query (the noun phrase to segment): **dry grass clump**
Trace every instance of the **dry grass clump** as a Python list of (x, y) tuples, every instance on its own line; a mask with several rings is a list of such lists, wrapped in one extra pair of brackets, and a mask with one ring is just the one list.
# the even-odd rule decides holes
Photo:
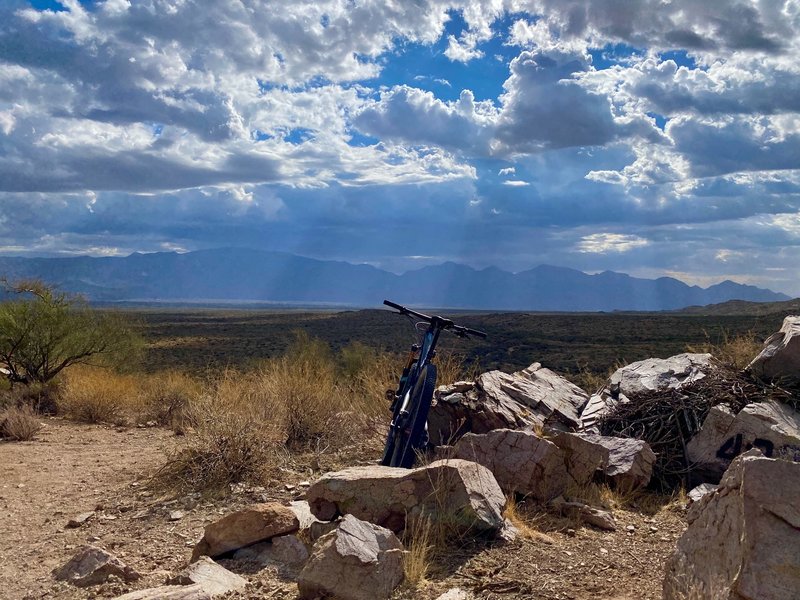
[(178, 371), (172, 370), (153, 374), (141, 379), (138, 397), (139, 409), (139, 420), (146, 422), (154, 421), (160, 425), (169, 427), (177, 432), (183, 432), (189, 423), (191, 406), (200, 396), (202, 389), (202, 385), (198, 380)]
[(316, 469), (321, 455), (330, 458), (364, 442), (364, 438), (378, 432), (369, 428), (372, 419), (389, 416), (385, 397), (387, 358), (361, 346), (349, 346), (337, 358), (323, 342), (299, 333), (285, 356), (263, 362), (245, 372), (229, 370), (208, 382), (195, 399), (188, 403), (184, 414), (195, 433), (187, 438), (186, 445), (161, 472), (162, 480), (198, 489), (223, 489), (227, 484), (243, 481), (262, 482), (276, 466), (289, 458), (297, 464), (305, 460)]
[(515, 494), (510, 494), (507, 498), (504, 515), (518, 531), (523, 538), (547, 544), (551, 544), (555, 543), (553, 538), (538, 529), (543, 518), (542, 512), (534, 515), (526, 514), (518, 503)]
[(0, 438), (5, 438), (16, 441), (31, 441), (42, 427), (38, 416), (29, 405), (23, 405), (5, 409), (0, 414)]
[(133, 375), (122, 375), (106, 369), (82, 366), (77, 366), (66, 373), (61, 396), (58, 402), (58, 411), (68, 417), (79, 421), (91, 423), (122, 423), (129, 412), (138, 412), (138, 381)]
[(422, 517), (410, 521), (404, 532), (404, 545), (406, 549), (403, 560), (403, 564), (406, 582), (412, 586), (418, 586), (425, 581), (430, 572), (433, 563), (434, 543), (432, 532), (433, 526), (430, 518)]
[(263, 479), (274, 464), (280, 440), (279, 422), (270, 413), (268, 403), (264, 401), (267, 394), (262, 381), (253, 373), (245, 375), (227, 370), (209, 392), (201, 395), (190, 405), (188, 416), (195, 428), (194, 434), (188, 438), (185, 446), (175, 454), (161, 470), (157, 478), (171, 486), (189, 488), (212, 492), (225, 489), (228, 484), (242, 481)]
[(753, 331), (732, 337), (724, 330), (721, 341), (717, 343), (711, 342), (710, 336), (706, 333), (706, 342), (696, 346), (687, 346), (687, 352), (710, 353), (723, 364), (736, 370), (743, 370), (760, 352), (763, 346), (762, 342)]

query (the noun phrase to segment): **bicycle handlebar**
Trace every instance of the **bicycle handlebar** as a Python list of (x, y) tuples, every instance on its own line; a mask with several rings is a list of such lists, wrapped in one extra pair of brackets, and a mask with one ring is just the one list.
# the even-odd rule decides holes
[(483, 338), (487, 338), (487, 334), (483, 332), (455, 324), (451, 320), (436, 316), (436, 317), (431, 316), (412, 310), (388, 300), (384, 300), (383, 304), (398, 310), (401, 314), (413, 316), (431, 324), (435, 319), (442, 324), (442, 328), (451, 330), (460, 337), (468, 335), (472, 335)]

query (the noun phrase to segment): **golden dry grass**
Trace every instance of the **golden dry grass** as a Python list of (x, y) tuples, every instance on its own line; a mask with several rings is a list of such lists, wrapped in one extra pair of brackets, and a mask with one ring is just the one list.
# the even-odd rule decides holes
[[(321, 459), (329, 463), (340, 455), (380, 447), (389, 415), (385, 391), (394, 388), (402, 365), (396, 357), (354, 342), (335, 355), (328, 345), (299, 331), (285, 355), (253, 364), (248, 370), (227, 369), (199, 379), (174, 370), (152, 374), (122, 374), (107, 369), (76, 367), (66, 373), (58, 408), (66, 417), (86, 422), (108, 422), (117, 424), (148, 423), (170, 427), (178, 433), (188, 433), (183, 444), (160, 475), (163, 480), (198, 489), (223, 489), (230, 483), (248, 480), (263, 481), (277, 465), (319, 468)], [(459, 359), (446, 355), (437, 359), (443, 377), (457, 379), (461, 373)]]
[(404, 543), (406, 550), (404, 555), (403, 564), (406, 582), (415, 588), (425, 581), (431, 570), (433, 562), (434, 542), (432, 533), (433, 525), (429, 518), (421, 517), (410, 521), (404, 532)]
[(738, 370), (744, 369), (761, 350), (763, 346), (762, 342), (753, 331), (731, 337), (727, 331), (722, 332), (722, 341), (718, 343), (712, 343), (707, 333), (707, 341), (701, 344), (687, 346), (688, 352), (709, 353), (726, 365)]
[(64, 382), (62, 392), (57, 402), (59, 412), (70, 418), (83, 422), (94, 423), (106, 422), (111, 423), (123, 423), (127, 412), (138, 412), (138, 382), (134, 376), (118, 374), (106, 369), (81, 366), (76, 366), (67, 372)]
[(551, 544), (555, 543), (554, 538), (539, 530), (539, 526), (544, 517), (541, 513), (535, 514), (526, 514), (520, 507), (514, 494), (510, 494), (507, 498), (504, 515), (518, 531), (523, 538), (547, 544)]

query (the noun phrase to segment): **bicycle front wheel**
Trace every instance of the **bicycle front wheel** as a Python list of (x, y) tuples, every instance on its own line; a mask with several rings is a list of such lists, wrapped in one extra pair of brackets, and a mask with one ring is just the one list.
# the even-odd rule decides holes
[(426, 442), (425, 438), (427, 419), (431, 405), (436, 383), (437, 374), (436, 365), (428, 364), (423, 369), (412, 391), (408, 405), (406, 409), (407, 415), (403, 422), (399, 424), (394, 433), (392, 448), (392, 455), (388, 465), (395, 467), (411, 468), (415, 462), (417, 450), (422, 450)]

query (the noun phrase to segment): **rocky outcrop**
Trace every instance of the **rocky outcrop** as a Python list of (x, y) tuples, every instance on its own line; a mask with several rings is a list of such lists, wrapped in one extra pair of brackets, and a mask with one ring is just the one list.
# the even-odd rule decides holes
[(532, 432), (504, 429), (498, 429), (485, 434), (465, 434), (452, 449), (452, 457), (472, 461), (484, 466), (490, 470), (503, 490), (531, 496), (539, 501), (546, 502), (562, 494), (567, 486), (567, 472), (564, 462), (564, 455), (554, 443), (538, 437)]
[(277, 503), (263, 503), (253, 505), (239, 511), (227, 515), (221, 519), (206, 526), (203, 537), (193, 550), (192, 563), (204, 555), (215, 557), (240, 548), (281, 535), (296, 532), (299, 528), (299, 519), (292, 509)]
[(656, 457), (649, 445), (642, 440), (587, 434), (581, 434), (582, 439), (603, 447), (608, 451), (608, 458), (603, 470), (606, 476), (616, 487), (626, 490), (631, 490), (644, 487), (649, 483)]
[(684, 353), (665, 359), (652, 358), (632, 363), (615, 371), (605, 389), (591, 397), (580, 415), (581, 424), (584, 430), (597, 433), (596, 423), (618, 403), (627, 403), (639, 396), (644, 396), (669, 389), (677, 389), (707, 377), (719, 366), (716, 360), (709, 354)]
[(351, 515), (346, 515), (335, 530), (320, 538), (315, 545), (310, 558), (298, 577), (298, 587), (301, 598), (313, 598), (333, 596), (342, 600), (379, 600), (388, 598), (403, 579), (403, 546), (391, 530), (358, 519)]
[(788, 316), (784, 319), (781, 329), (766, 340), (761, 351), (746, 368), (756, 377), (764, 379), (787, 379), (800, 380), (800, 316)]
[(66, 581), (78, 587), (86, 587), (103, 583), (112, 575), (129, 582), (139, 579), (140, 575), (134, 570), (126, 565), (115, 556), (96, 546), (86, 545), (79, 549), (75, 555), (65, 564), (53, 572), (54, 577), (60, 581)]
[(512, 374), (496, 371), (491, 371), (481, 374), (475, 382), (463, 382), (441, 387), (436, 391), (434, 404), (429, 415), (429, 431), (431, 442), (435, 445), (453, 444), (466, 432), (482, 433), (501, 428), (530, 430), (535, 426), (558, 430), (572, 430), (579, 426), (579, 412), (588, 399), (588, 395), (569, 381), (536, 363), (523, 370)]
[(687, 516), (690, 525), (678, 542), (676, 551), (667, 566), (664, 588), (664, 600), (681, 600), (687, 598), (715, 598), (735, 600), (795, 600), (800, 589), (800, 509), (797, 502), (800, 492), (800, 464), (763, 457), (757, 450), (752, 450), (733, 461), (716, 491), (707, 495), (693, 505)]
[(167, 584), (186, 586), (197, 584), (211, 597), (242, 589), (247, 585), (247, 581), (238, 575), (226, 569), (206, 556), (202, 556), (195, 562), (187, 566), (184, 570), (168, 579)]
[(411, 470), (378, 466), (355, 467), (326, 474), (308, 489), (307, 498), (313, 514), (322, 521), (329, 521), (340, 515), (350, 515), (398, 531), (403, 530), (407, 519), (423, 515), (435, 520), (447, 519), (451, 522), (478, 531), (499, 531), (503, 525), (502, 510), (506, 501), (503, 493), (491, 472), (481, 465), (463, 460), (454, 459), (436, 461), (427, 466)]
[(687, 445), (687, 458), (693, 465), (694, 472), (699, 479), (718, 481), (733, 459), (740, 454), (754, 447), (758, 448), (768, 457), (784, 458), (789, 460), (800, 461), (800, 413), (789, 406), (775, 401), (748, 404), (736, 415), (725, 405), (714, 406), (709, 412), (699, 433), (692, 438)]

